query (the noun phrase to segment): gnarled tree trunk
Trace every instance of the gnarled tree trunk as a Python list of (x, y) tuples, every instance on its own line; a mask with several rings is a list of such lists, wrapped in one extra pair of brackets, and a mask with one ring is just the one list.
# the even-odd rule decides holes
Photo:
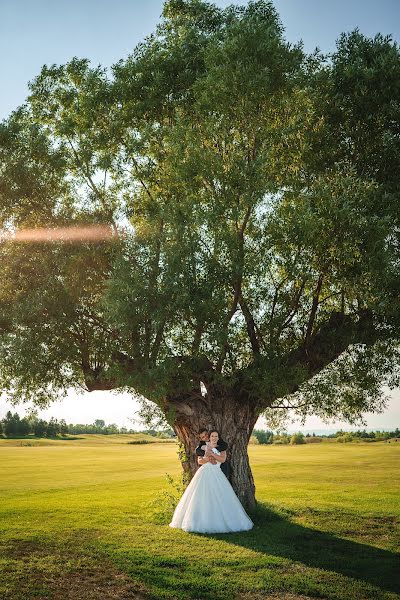
[(247, 402), (239, 402), (227, 397), (210, 398), (206, 396), (189, 400), (191, 401), (177, 399), (169, 400), (175, 411), (173, 427), (180, 441), (184, 447), (186, 455), (182, 462), (183, 469), (191, 479), (199, 467), (195, 453), (195, 449), (199, 442), (198, 432), (202, 428), (218, 430), (222, 438), (228, 443), (227, 459), (230, 463), (231, 469), (230, 480), (234, 490), (244, 507), (251, 508), (255, 506), (255, 487), (248, 456), (247, 449), (250, 437), (258, 417), (257, 410)]

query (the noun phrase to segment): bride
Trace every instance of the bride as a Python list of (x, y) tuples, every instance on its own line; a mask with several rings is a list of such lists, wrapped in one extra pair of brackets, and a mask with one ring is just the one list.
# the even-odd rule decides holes
[(182, 529), (189, 532), (208, 533), (226, 533), (251, 530), (253, 523), (246, 513), (227, 478), (220, 469), (221, 464), (226, 460), (226, 451), (219, 452), (216, 447), (218, 445), (219, 435), (218, 431), (212, 430), (210, 434), (205, 457), (198, 457), (198, 462), (203, 465), (197, 471), (186, 489), (175, 510), (170, 527)]

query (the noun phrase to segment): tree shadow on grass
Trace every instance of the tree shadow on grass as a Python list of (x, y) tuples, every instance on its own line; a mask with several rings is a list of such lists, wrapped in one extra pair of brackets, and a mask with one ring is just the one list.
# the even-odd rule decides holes
[[(359, 542), (341, 538), (332, 533), (296, 523), (293, 518), (296, 513), (285, 509), (278, 509), (259, 504), (256, 511), (251, 514), (255, 526), (251, 531), (232, 534), (217, 534), (177, 533), (177, 547), (162, 544), (154, 550), (151, 528), (149, 532), (149, 549), (122, 546), (117, 542), (105, 542), (99, 540), (99, 546), (115, 563), (118, 567), (152, 592), (154, 598), (197, 599), (211, 598), (220, 600), (245, 598), (249, 600), (295, 600), (317, 598), (350, 600), (356, 598), (379, 600), (388, 599), (387, 592), (400, 593), (400, 584), (398, 577), (400, 564), (399, 557), (396, 553)], [(207, 554), (207, 542), (210, 538), (224, 542), (220, 559), (216, 553)], [(254, 555), (245, 556), (229, 554), (230, 544), (253, 551)], [(194, 558), (185, 554), (186, 544), (198, 549), (198, 558)], [(389, 518), (393, 525), (394, 517), (382, 517), (381, 527), (383, 532), (387, 531)], [(338, 518), (344, 518), (347, 526), (350, 516), (340, 513)], [(327, 530), (332, 522), (332, 516), (327, 514)], [(353, 522), (348, 529), (356, 529), (360, 522)], [(318, 519), (324, 520), (324, 512)], [(376, 527), (373, 532), (376, 537)]]
[(221, 540), (268, 555), (277, 556), (299, 562), (307, 566), (334, 572), (368, 583), (390, 592), (400, 593), (400, 557), (397, 553), (338, 537), (332, 534), (295, 523), (286, 516), (279, 513), (265, 505), (259, 504), (251, 516), (254, 523), (254, 528), (248, 532), (233, 534), (218, 534), (203, 536)]

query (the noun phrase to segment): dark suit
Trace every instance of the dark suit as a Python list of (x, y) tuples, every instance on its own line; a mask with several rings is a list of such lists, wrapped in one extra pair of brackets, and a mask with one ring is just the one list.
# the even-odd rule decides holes
[[(229, 480), (230, 472), (230, 466), (228, 461), (222, 462), (220, 467), (222, 471)], [(206, 445), (206, 441), (201, 441), (197, 447), (195, 451), (197, 456), (200, 456), (204, 457), (205, 453), (205, 451), (202, 447)], [(221, 441), (216, 447), (217, 450), (221, 452), (226, 451), (228, 447), (227, 443), (221, 440)]]

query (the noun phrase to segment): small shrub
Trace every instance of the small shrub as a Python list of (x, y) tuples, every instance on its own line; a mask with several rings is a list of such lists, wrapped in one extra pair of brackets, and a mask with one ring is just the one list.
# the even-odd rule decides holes
[(250, 437), (249, 444), (254, 445), (260, 444), (260, 443), (258, 439), (255, 435), (253, 435)]
[(150, 505), (154, 509), (153, 514), (154, 522), (161, 524), (168, 524), (171, 520), (175, 509), (189, 482), (188, 477), (184, 472), (179, 479), (172, 478), (167, 472), (165, 475), (169, 488), (158, 493)]
[(297, 433), (292, 435), (290, 439), (290, 444), (305, 444), (304, 434), (300, 432)]
[(276, 444), (280, 445), (283, 444), (285, 445), (290, 443), (290, 435), (286, 432), (282, 432), (278, 434), (273, 434), (270, 439), (270, 443)]
[(341, 435), (336, 438), (336, 441), (340, 443), (347, 443), (353, 441), (353, 437), (350, 433), (346, 433)]

